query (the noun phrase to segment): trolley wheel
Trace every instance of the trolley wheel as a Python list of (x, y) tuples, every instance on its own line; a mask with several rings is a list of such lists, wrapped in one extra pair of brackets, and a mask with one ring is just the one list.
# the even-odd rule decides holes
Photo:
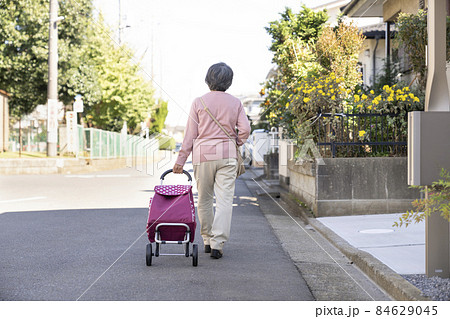
[(159, 257), (160, 249), (160, 244), (158, 243), (156, 243), (156, 247), (154, 255), (155, 257)]
[(188, 257), (190, 256), (190, 244), (189, 242), (185, 244), (185, 256)]
[(149, 244), (147, 244), (146, 251), (146, 264), (147, 266), (151, 266), (152, 260), (152, 246), (149, 242)]
[(197, 244), (193, 244), (193, 250), (192, 254), (193, 260), (193, 266), (196, 267), (197, 267), (198, 263), (198, 246)]

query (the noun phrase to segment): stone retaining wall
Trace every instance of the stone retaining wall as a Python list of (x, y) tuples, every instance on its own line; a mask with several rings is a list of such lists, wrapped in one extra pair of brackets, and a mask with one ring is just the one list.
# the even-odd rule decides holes
[(407, 184), (407, 158), (325, 158), (323, 165), (319, 165), (315, 162), (309, 162), (297, 163), (293, 160), (288, 160), (289, 191), (310, 207), (316, 217), (403, 212), (412, 208), (411, 202), (419, 196), (419, 191), (415, 189), (410, 189)]

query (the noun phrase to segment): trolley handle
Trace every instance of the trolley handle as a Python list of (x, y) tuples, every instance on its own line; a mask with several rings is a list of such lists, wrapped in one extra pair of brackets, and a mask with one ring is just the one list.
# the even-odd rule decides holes
[[(166, 171), (161, 175), (160, 180), (163, 181), (166, 175), (173, 172), (173, 169), (170, 169)], [(192, 182), (192, 178), (190, 174), (185, 170), (183, 170), (183, 172), (186, 176), (187, 175), (189, 183), (190, 182)]]

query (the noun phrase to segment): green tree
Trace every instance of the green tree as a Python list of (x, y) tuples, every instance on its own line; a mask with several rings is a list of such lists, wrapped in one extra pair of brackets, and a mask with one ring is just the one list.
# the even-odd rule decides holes
[[(0, 86), (11, 94), (10, 105), (12, 115), (21, 116), (32, 112), (37, 105), (46, 103), (48, 75), (48, 39), (49, 17), (49, 0), (5, 0), (0, 3)], [(75, 1), (60, 1), (59, 14), (65, 18), (58, 23), (58, 87), (59, 99), (66, 105), (71, 103), (76, 94), (83, 94), (85, 104), (94, 104), (99, 101), (100, 93), (93, 65), (90, 60), (84, 59), (87, 48), (87, 34), (92, 16), (92, 0), (79, 0)]]
[(140, 129), (139, 124), (151, 115), (152, 110), (155, 106), (155, 102), (153, 96), (153, 89), (150, 84), (141, 73), (141, 66), (133, 61), (133, 52), (124, 45), (119, 47), (113, 42), (109, 36), (111, 32), (104, 22), (102, 17), (100, 16), (91, 32), (89, 39), (90, 48), (87, 56), (93, 61), (98, 78), (98, 82), (101, 90), (101, 97), (100, 102), (90, 107), (86, 108), (84, 113), (86, 121), (95, 127), (107, 130), (120, 131), (125, 120), (131, 133)]
[(46, 101), (48, 70), (48, 26), (49, 12), (48, 1), (40, 0), (2, 0), (0, 4), (0, 87), (10, 94), (9, 106), (13, 116), (25, 115), (33, 111), (37, 105)]
[(168, 105), (167, 101), (162, 101), (164, 100), (159, 99), (156, 109), (155, 107), (152, 112), (151, 121), (149, 129), (151, 134), (156, 133), (161, 133), (161, 132), (164, 127), (164, 123), (166, 118), (168, 114)]
[[(65, 18), (58, 25), (58, 97), (64, 104), (70, 105), (77, 94), (82, 94), (84, 103), (86, 120), (92, 125), (103, 129), (119, 131), (126, 120), (131, 131), (135, 130), (140, 122), (149, 116), (155, 104), (152, 87), (142, 74), (140, 66), (132, 61), (133, 52), (125, 46), (117, 47), (109, 35), (111, 32), (102, 19), (94, 20), (92, 0), (59, 0), (59, 14)], [(11, 95), (10, 104), (12, 115), (21, 116), (32, 112), (37, 105), (46, 103), (48, 75), (48, 56), (49, 0), (5, 0), (0, 2), (0, 87)]]
[(75, 1), (67, 0), (61, 0), (59, 14), (65, 18), (58, 25), (58, 43), (59, 63), (58, 85), (59, 99), (66, 105), (72, 104), (74, 97), (78, 94), (82, 95), (84, 104), (87, 107), (92, 106), (100, 102), (101, 94), (101, 89), (98, 80), (93, 57), (89, 55), (90, 46), (89, 42), (93, 32), (92, 30), (95, 26), (93, 14), (93, 7), (92, 0), (79, 0)]
[[(423, 10), (419, 10), (417, 14), (400, 13), (398, 20), (396, 24), (398, 30), (396, 38), (399, 44), (403, 45), (408, 56), (413, 70), (417, 75), (418, 81), (421, 88), (425, 90), (426, 80), (426, 70), (427, 70), (425, 62), (426, 51), (426, 47), (428, 39), (427, 30), (427, 13)], [(447, 18), (447, 61), (450, 61), (450, 17)]]
[(292, 88), (295, 83), (303, 78), (319, 73), (321, 67), (317, 61), (313, 51), (314, 46), (322, 30), (324, 24), (328, 18), (326, 11), (315, 12), (304, 6), (298, 14), (293, 13), (291, 9), (287, 8), (281, 15), (281, 19), (270, 23), (266, 30), (272, 38), (272, 43), (269, 49), (274, 53), (273, 61), (276, 65), (276, 69), (273, 77), (269, 78), (265, 83), (261, 95), (266, 97), (262, 105), (263, 111), (262, 117), (268, 120), (270, 126), (284, 126), (287, 137), (295, 137), (295, 130), (294, 115), (289, 107), (288, 101), (292, 93)]
[(312, 49), (317, 40), (328, 17), (326, 11), (315, 12), (303, 5), (301, 10), (298, 14), (294, 14), (290, 8), (286, 8), (284, 13), (281, 14), (281, 19), (270, 23), (269, 27), (266, 27), (266, 31), (272, 36), (272, 43), (269, 49), (274, 53), (273, 62), (277, 65), (282, 77), (282, 81), (288, 82), (300, 76), (305, 76), (312, 72), (317, 71), (318, 66), (313, 55)]

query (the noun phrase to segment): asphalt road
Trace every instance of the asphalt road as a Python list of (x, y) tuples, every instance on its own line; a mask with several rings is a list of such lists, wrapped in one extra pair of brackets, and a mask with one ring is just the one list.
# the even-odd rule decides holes
[[(145, 231), (149, 198), (155, 185), (159, 183), (159, 172), (152, 176), (131, 167), (123, 170), (77, 175), (42, 175), (0, 176), (0, 300), (310, 300), (314, 299), (305, 281), (273, 232), (267, 220), (243, 180), (239, 179), (237, 183), (231, 238), (224, 249), (224, 258), (215, 261), (205, 254), (198, 230), (195, 241), (200, 245), (199, 267), (192, 267), (192, 259), (181, 256), (162, 256), (154, 259), (151, 268), (145, 265), (145, 247), (148, 242)], [(165, 245), (164, 252), (182, 252), (181, 246)], [(179, 184), (185, 181), (183, 176), (174, 176), (167, 183)]]

